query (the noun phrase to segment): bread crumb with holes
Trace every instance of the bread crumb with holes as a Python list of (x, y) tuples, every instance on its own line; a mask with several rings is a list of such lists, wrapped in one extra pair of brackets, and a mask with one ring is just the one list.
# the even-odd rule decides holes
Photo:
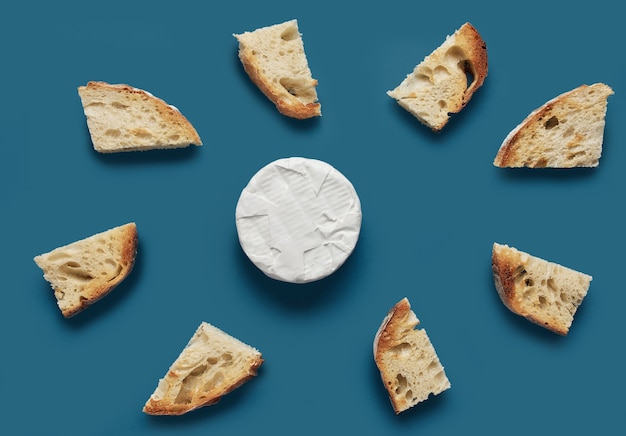
[(45, 280), (49, 282), (54, 291), (55, 298), (62, 313), (67, 318), (72, 317), (108, 294), (124, 280), (130, 273), (134, 265), (137, 251), (137, 233), (136, 224), (131, 222), (108, 230), (55, 249), (47, 253), (39, 255), (34, 258), (35, 263), (43, 270)]
[(515, 314), (522, 316), (532, 322), (560, 335), (567, 335), (573, 322), (575, 313), (587, 294), (592, 276), (537, 257), (502, 244), (494, 243), (492, 250), (492, 268), (495, 287), (504, 305)]
[(426, 400), (432, 395), (437, 395), (451, 387), (443, 367), (433, 346), (425, 330), (416, 328), (419, 324), (419, 320), (412, 310), (408, 298), (403, 298), (390, 310), (380, 326), (375, 336), (373, 347), (374, 358), (396, 415)]
[(182, 415), (198, 408), (215, 404), (224, 396), (257, 375), (258, 369), (264, 361), (260, 352), (207, 322), (202, 322), (192, 337), (164, 376), (159, 382), (155, 390), (145, 404), (143, 410), (148, 415)]
[(607, 84), (597, 83), (592, 85), (582, 85), (552, 99), (533, 111), (507, 135), (500, 147), (494, 160), (494, 166), (501, 167), (556, 168), (597, 167), (602, 153), (608, 97), (614, 92)]
[(469, 23), (465, 23), (420, 63), (413, 70), (396, 88), (387, 92), (389, 96), (395, 99), (397, 103), (433, 131), (441, 131), (448, 122), (451, 114), (458, 113), (466, 106), (477, 89), (482, 86), (488, 73), (488, 60), (486, 44), (476, 29)]
[(291, 118), (304, 119), (321, 116), (321, 105), (318, 99), (316, 88), (318, 81), (312, 77), (305, 51), (297, 20), (294, 19), (286, 22), (257, 29), (253, 31), (234, 35), (239, 44), (238, 54), (245, 71), (251, 80), (276, 107), (280, 113)]

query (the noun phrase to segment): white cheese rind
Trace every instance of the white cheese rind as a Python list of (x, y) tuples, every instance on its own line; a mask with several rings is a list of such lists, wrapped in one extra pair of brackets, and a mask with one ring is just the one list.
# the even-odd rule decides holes
[(353, 251), (359, 238), (362, 216), (360, 200), (351, 182), (332, 166), (319, 160), (297, 157), (278, 159), (267, 165), (256, 173), (241, 193), (236, 209), (236, 225), (240, 244), (248, 258), (266, 275), (277, 280), (294, 283), (306, 283), (321, 279), (331, 274), (341, 266)]

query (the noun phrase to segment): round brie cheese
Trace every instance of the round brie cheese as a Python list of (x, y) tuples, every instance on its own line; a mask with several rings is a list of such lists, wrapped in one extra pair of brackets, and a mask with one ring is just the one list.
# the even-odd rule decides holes
[(319, 160), (297, 157), (278, 159), (267, 165), (255, 174), (241, 194), (236, 207), (236, 226), (241, 247), (250, 260), (266, 275), (277, 280), (294, 283), (305, 283), (322, 279), (337, 270), (351, 254), (355, 247), (360, 233), (362, 214), (360, 201), (351, 182), (332, 166)]

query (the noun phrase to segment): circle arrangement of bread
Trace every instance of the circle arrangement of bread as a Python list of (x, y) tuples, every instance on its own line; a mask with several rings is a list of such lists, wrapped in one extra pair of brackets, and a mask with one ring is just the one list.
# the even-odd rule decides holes
[(158, 383), (157, 387), (144, 406), (143, 412), (153, 415), (181, 415), (201, 407), (217, 403), (221, 398), (257, 375), (257, 371), (264, 361), (260, 352), (209, 323), (202, 322), (192, 337), (162, 379)]
[(572, 90), (557, 96), (533, 111), (514, 129), (509, 133), (501, 145), (494, 160), (494, 165), (498, 167), (561, 168), (586, 167), (597, 167), (601, 158), (608, 97), (614, 92), (607, 84), (597, 83), (592, 85), (582, 85)]
[(341, 266), (354, 250), (360, 233), (362, 215), (360, 200), (353, 186), (347, 178), (328, 163), (318, 160), (299, 157), (278, 159), (265, 166), (254, 175), (242, 192), (236, 207), (236, 226), (241, 247), (250, 260), (266, 275), (277, 280), (294, 283), (305, 283), (319, 280), (331, 274)]
[(135, 223), (128, 223), (91, 236), (55, 249), (47, 253), (39, 255), (34, 258), (35, 263), (43, 270), (45, 280), (49, 282), (54, 291), (58, 306), (65, 317), (72, 317), (108, 294), (129, 275), (134, 265), (137, 249), (137, 232)]
[[(299, 157), (274, 160), (259, 170), (242, 190), (236, 206), (235, 219), (238, 240), (247, 258), (268, 277), (284, 282), (300, 284), (321, 280), (337, 271), (354, 251), (361, 231), (362, 216), (361, 203), (353, 184), (333, 166), (320, 160)], [(507, 136), (492, 163), (498, 167), (564, 168), (597, 166), (601, 155), (608, 97), (614, 93), (608, 85), (600, 83), (580, 86), (553, 99), (536, 109)], [(181, 415), (214, 403), (256, 376), (265, 359), (258, 350), (206, 322), (202, 322), (144, 405), (143, 412), (152, 415)], [(148, 92), (128, 85), (91, 81), (78, 89), (94, 150), (107, 153), (201, 146), (202, 142), (194, 127), (177, 108)], [(487, 45), (477, 30), (467, 21), (419, 63), (396, 88), (386, 93), (434, 133), (446, 127), (451, 115), (461, 111), (484, 82), (488, 72)], [(70, 318), (111, 292), (129, 275), (135, 263), (138, 241), (136, 224), (132, 222), (92, 235), (33, 258), (52, 288), (63, 317)], [(567, 336), (576, 312), (587, 293), (593, 277), (507, 246), (493, 243), (491, 267), (498, 296), (509, 310), (559, 335)], [(321, 116), (321, 107), (296, 19), (234, 35), (238, 42), (238, 56), (249, 78), (283, 115), (300, 120)], [(391, 307), (374, 336), (373, 357), (396, 415), (452, 387), (433, 345), (406, 297)]]
[(286, 116), (298, 119), (304, 119), (321, 116), (321, 105), (318, 100), (316, 88), (318, 81), (312, 77), (298, 25), (295, 19), (286, 22), (257, 29), (253, 31), (233, 35), (239, 43), (239, 57), (246, 72), (252, 81), (276, 107), (280, 113)]
[(467, 104), (477, 89), (481, 87), (488, 73), (488, 60), (486, 44), (476, 29), (469, 23), (465, 23), (420, 63), (413, 70), (395, 89), (387, 92), (389, 96), (397, 100), (398, 104), (405, 109), (433, 131), (440, 131), (448, 122), (451, 114), (460, 112)]
[(389, 311), (376, 333), (373, 346), (374, 360), (380, 372), (383, 383), (388, 392), (394, 411), (398, 414), (428, 399), (430, 395), (437, 395), (451, 387), (443, 367), (425, 330), (416, 328), (419, 324), (419, 320), (412, 310), (408, 298), (403, 298)]
[(92, 81), (78, 88), (92, 142), (95, 150), (102, 153), (108, 153), (128, 151), (143, 151), (157, 149), (181, 148), (191, 145), (202, 145), (201, 139), (193, 126), (176, 107), (167, 103), (148, 92), (125, 84), (112, 84)]
[(567, 335), (574, 319), (574, 315), (585, 297), (588, 291), (592, 277), (588, 275), (537, 257), (502, 244), (494, 243), (492, 251), (492, 268), (495, 286), (500, 297), (505, 306), (514, 313), (525, 317), (530, 321), (561, 335)]

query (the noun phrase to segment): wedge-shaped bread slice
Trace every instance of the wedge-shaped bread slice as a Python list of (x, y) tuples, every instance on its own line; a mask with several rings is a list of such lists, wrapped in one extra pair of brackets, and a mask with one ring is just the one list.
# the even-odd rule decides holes
[(509, 133), (501, 145), (494, 160), (494, 165), (498, 167), (562, 168), (583, 167), (597, 167), (601, 157), (608, 97), (613, 94), (612, 88), (602, 83), (598, 83), (591, 85), (584, 85), (557, 96), (529, 114), (518, 126)]
[(316, 89), (318, 81), (313, 79), (305, 52), (302, 38), (299, 32), (297, 20), (294, 19), (283, 23), (257, 29), (253, 31), (232, 35), (239, 41), (239, 50), (238, 54), (245, 70), (254, 84), (274, 103), (281, 114), (298, 119), (303, 119), (321, 116), (321, 106), (318, 100)]
[(398, 104), (409, 112), (421, 122), (435, 131), (440, 131), (448, 122), (451, 114), (460, 112), (467, 104), (477, 89), (481, 87), (488, 73), (488, 60), (486, 44), (476, 29), (469, 23), (465, 23), (452, 35), (447, 37), (444, 42), (421, 62), (414, 69), (395, 89), (387, 92), (389, 96), (397, 100)]
[(448, 379), (431, 342), (424, 329), (416, 329), (419, 321), (411, 309), (408, 299), (404, 298), (392, 308), (384, 319), (376, 334), (373, 346), (374, 358), (381, 375), (382, 380), (388, 392), (394, 411), (398, 414), (427, 399), (431, 394), (436, 395), (451, 387)]
[(508, 246), (494, 243), (492, 251), (492, 267), (495, 286), (500, 297), (505, 306), (515, 314), (525, 317), (530, 321), (561, 335), (567, 335), (572, 324), (575, 313), (582, 302), (588, 291), (592, 277), (588, 275), (542, 259)]
[(81, 99), (93, 145), (96, 151), (103, 153), (130, 151), (142, 151), (156, 149), (182, 148), (191, 145), (202, 145), (201, 139), (193, 126), (178, 109), (146, 91), (124, 84), (113, 84), (91, 81), (85, 86), (78, 87), (78, 92)]
[(128, 276), (134, 265), (137, 249), (137, 232), (135, 223), (128, 223), (55, 249), (49, 252), (35, 257), (34, 261), (43, 271), (44, 277), (50, 284), (53, 289), (59, 307), (63, 315), (68, 318), (73, 316), (108, 294)]
[(157, 387), (144, 406), (143, 412), (153, 415), (181, 415), (198, 408), (215, 404), (225, 395), (257, 375), (257, 371), (264, 361), (259, 351), (206, 322), (202, 322), (184, 349), (170, 367), (165, 377), (160, 380)]

